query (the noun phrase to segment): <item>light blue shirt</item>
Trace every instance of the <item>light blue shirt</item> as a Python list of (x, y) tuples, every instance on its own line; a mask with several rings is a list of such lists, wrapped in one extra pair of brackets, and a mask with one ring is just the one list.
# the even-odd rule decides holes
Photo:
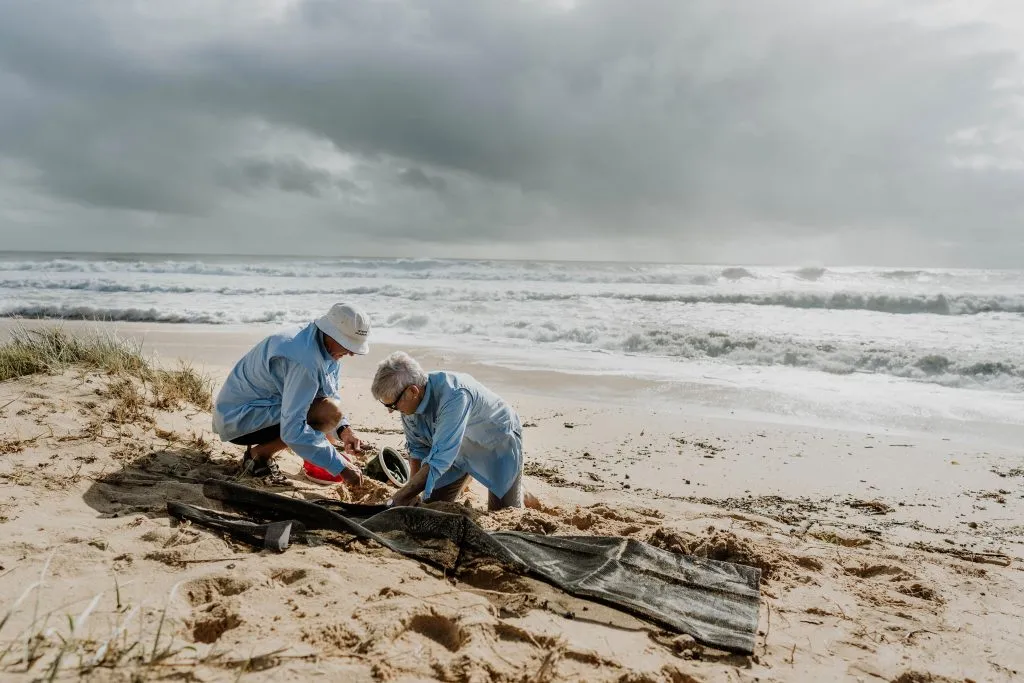
[(225, 442), (280, 423), (281, 439), (300, 457), (336, 475), (345, 468), (344, 461), (324, 435), (307, 424), (306, 417), (313, 400), (318, 397), (338, 397), (340, 364), (329, 355), (322, 342), (321, 333), (313, 322), (303, 327), (288, 328), (272, 335), (260, 342), (238, 361), (219, 392), (213, 412), (213, 428)]
[(467, 374), (440, 371), (429, 373), (425, 393), (415, 413), (402, 418), (410, 457), (430, 467), (423, 498), (428, 498), (436, 487), (445, 485), (468, 473), (483, 484), (492, 493), (501, 498), (509, 491), (522, 468), (521, 427), (518, 415), (505, 401)]

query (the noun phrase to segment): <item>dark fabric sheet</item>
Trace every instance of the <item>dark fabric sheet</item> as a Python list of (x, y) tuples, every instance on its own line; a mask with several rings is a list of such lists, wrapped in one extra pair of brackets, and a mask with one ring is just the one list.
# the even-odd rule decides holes
[[(291, 538), (301, 538), (306, 530), (325, 529), (375, 541), (395, 551), (456, 573), (468, 561), (483, 559), (498, 562), (510, 570), (541, 579), (573, 595), (616, 607), (691, 636), (706, 644), (741, 654), (752, 654), (758, 621), (760, 571), (753, 567), (674, 554), (629, 538), (594, 536), (549, 536), (516, 532), (487, 532), (467, 517), (419, 507), (363, 506), (326, 501), (321, 505), (211, 479), (204, 484), (204, 495), (260, 519), (292, 522)], [(230, 521), (222, 514), (174, 502), (168, 506), (172, 515), (222, 530)], [(281, 526), (259, 525), (240, 519), (237, 536), (258, 546), (280, 547), (280, 538), (268, 535)]]

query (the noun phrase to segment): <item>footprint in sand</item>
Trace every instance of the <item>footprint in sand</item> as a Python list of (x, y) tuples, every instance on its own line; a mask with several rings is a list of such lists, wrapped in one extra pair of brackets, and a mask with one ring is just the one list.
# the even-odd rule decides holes
[(883, 564), (846, 567), (843, 569), (847, 574), (866, 579), (877, 579), (896, 584), (895, 589), (898, 593), (931, 602), (943, 602), (941, 595), (934, 589), (920, 582), (917, 576), (898, 565)]
[(254, 581), (246, 577), (234, 574), (214, 574), (198, 578), (185, 584), (183, 588), (183, 593), (191, 605), (195, 607), (214, 602), (223, 597), (238, 595), (245, 592), (254, 586)]
[(459, 625), (454, 621), (442, 615), (434, 613), (413, 615), (407, 625), (407, 630), (421, 635), (441, 645), (450, 651), (455, 652), (461, 648), (465, 639)]
[(274, 571), (271, 576), (274, 580), (288, 586), (298, 582), (308, 577), (309, 573), (306, 569), (300, 568), (283, 568)]
[(232, 601), (211, 603), (201, 610), (197, 610), (191, 623), (192, 635), (195, 641), (203, 643), (213, 643), (220, 639), (227, 631), (239, 627), (243, 622), (237, 610), (237, 605)]

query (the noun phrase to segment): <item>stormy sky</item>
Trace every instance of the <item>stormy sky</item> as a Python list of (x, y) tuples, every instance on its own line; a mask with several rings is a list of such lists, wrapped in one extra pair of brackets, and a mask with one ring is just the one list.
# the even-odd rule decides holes
[(941, 0), (226, 0), (0, 0), (0, 249), (273, 254), (529, 257), (738, 262), (1021, 267), (1024, 262), (1024, 110), (1022, 56), (1024, 7), (1011, 0), (948, 2)]

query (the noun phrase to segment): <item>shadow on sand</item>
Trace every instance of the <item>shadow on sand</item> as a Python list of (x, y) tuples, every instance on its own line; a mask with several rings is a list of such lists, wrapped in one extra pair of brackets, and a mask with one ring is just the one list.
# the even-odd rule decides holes
[(82, 497), (84, 502), (99, 513), (101, 517), (119, 517), (138, 513), (152, 517), (166, 516), (166, 502), (173, 500), (216, 508), (216, 503), (205, 498), (202, 492), (202, 482), (208, 478), (229, 479), (238, 475), (239, 461), (225, 459), (215, 460), (206, 452), (182, 446), (156, 450), (123, 464), (121, 469), (98, 476)]
[(238, 478), (240, 471), (240, 459), (212, 458), (209, 452), (184, 446), (156, 450), (123, 464), (121, 469), (98, 476), (83, 495), (84, 502), (99, 513), (101, 517), (120, 517), (128, 515), (143, 515), (151, 517), (167, 517), (167, 502), (173, 501), (202, 506), (218, 510), (222, 509), (220, 503), (205, 497), (201, 488), (206, 479), (233, 480), (248, 486), (278, 493), (290, 493), (308, 501), (325, 498), (328, 490), (310, 490), (300, 485), (309, 483), (300, 477), (290, 477), (294, 486), (265, 486), (261, 480), (248, 477)]

